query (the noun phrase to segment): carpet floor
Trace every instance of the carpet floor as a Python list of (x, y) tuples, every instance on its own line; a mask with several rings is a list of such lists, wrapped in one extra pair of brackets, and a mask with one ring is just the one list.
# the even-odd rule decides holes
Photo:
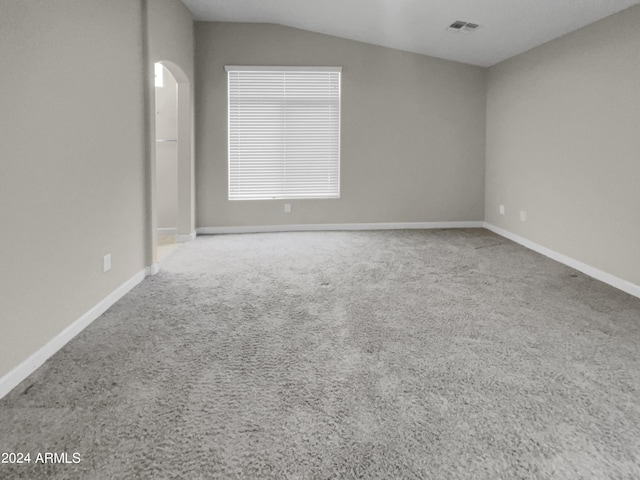
[[(628, 295), (482, 229), (463, 230), (284, 233), (200, 237), (171, 253), (158, 274), (145, 280), (0, 401), (0, 452), (31, 452), (32, 464), (0, 464), (0, 478), (47, 478), (118, 479), (143, 478), (298, 479), (640, 479), (640, 300)], [(33, 463), (36, 453), (78, 453), (79, 464)]]

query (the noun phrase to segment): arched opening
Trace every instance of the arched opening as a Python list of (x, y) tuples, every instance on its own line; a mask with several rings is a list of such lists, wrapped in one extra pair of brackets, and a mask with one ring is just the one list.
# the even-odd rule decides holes
[(153, 218), (151, 225), (152, 246), (154, 263), (161, 261), (181, 242), (189, 241), (195, 238), (194, 202), (194, 181), (192, 127), (192, 95), (190, 82), (181, 69), (172, 62), (157, 62), (154, 67), (155, 85), (153, 125), (155, 145), (151, 171), (153, 188), (151, 213)]

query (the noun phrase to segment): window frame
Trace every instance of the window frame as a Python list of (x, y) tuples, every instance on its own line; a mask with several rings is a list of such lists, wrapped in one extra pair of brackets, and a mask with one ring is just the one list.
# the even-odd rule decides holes
[[(339, 199), (341, 194), (341, 122), (342, 108), (341, 103), (342, 67), (328, 66), (250, 66), (226, 65), (225, 70), (227, 77), (227, 126), (228, 130), (227, 135), (228, 201), (255, 200), (300, 200), (304, 199), (319, 200), (328, 199), (332, 200)], [(286, 187), (272, 195), (268, 194), (262, 195), (256, 193), (253, 197), (249, 194), (240, 195), (232, 193), (232, 137), (234, 133), (231, 128), (232, 116), (232, 84), (230, 74), (234, 72), (255, 72), (259, 73), (270, 72), (293, 72), (297, 73), (304, 72), (318, 72), (337, 73), (337, 126), (332, 122), (326, 122), (329, 126), (337, 129), (337, 137), (331, 145), (336, 149), (335, 180), (332, 184), (335, 188), (335, 192), (328, 189), (328, 194), (286, 194)], [(283, 170), (286, 169), (286, 161), (283, 157)], [(282, 145), (286, 145), (285, 138)], [(328, 100), (327, 105), (332, 101)]]

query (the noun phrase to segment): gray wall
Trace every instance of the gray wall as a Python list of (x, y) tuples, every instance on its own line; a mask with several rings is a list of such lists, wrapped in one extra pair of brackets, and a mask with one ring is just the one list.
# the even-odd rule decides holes
[[(0, 4), (0, 57), (2, 68), (0, 79), (0, 217), (0, 376), (18, 364), (144, 267), (144, 169), (141, 4), (127, 0), (105, 1), (101, 0), (22, 0), (18, 2), (3, 0)], [(102, 272), (102, 256), (112, 253), (113, 269), (106, 273)]]
[[(495, 66), (489, 70), (487, 101), (486, 221), (556, 251), (640, 286), (640, 29), (640, 5), (617, 14)], [(519, 210), (527, 211), (526, 223), (519, 220)], [(506, 206), (506, 215), (498, 215), (499, 204)]]
[[(460, 221), (482, 220), (484, 206), (485, 69), (276, 25), (196, 22), (196, 111), (197, 225), (201, 227), (278, 224), (385, 222)], [(245, 65), (315, 65), (342, 66), (341, 169), (341, 198), (337, 200), (292, 200), (292, 214), (283, 214), (283, 201), (228, 201), (227, 112), (227, 86), (224, 64)]]
[(147, 0), (148, 8), (149, 61), (151, 69), (155, 62), (167, 61), (176, 64), (183, 72), (193, 85), (194, 65), (194, 40), (193, 21), (191, 13), (180, 0)]
[[(171, 70), (178, 83), (179, 110), (178, 115), (178, 143), (177, 147), (178, 165), (178, 232), (184, 234), (193, 233), (195, 226), (194, 169), (193, 120), (194, 114), (193, 99), (194, 71), (194, 27), (191, 13), (180, 0), (148, 0), (148, 27), (149, 49), (148, 67), (153, 73), (154, 63), (161, 62)], [(155, 231), (157, 224), (157, 212), (148, 209), (149, 230)], [(149, 173), (148, 179), (150, 191), (155, 192), (155, 166)], [(155, 122), (153, 92), (151, 92), (149, 113), (153, 124)], [(155, 140), (150, 147), (155, 154)], [(155, 263), (155, 248), (153, 250), (153, 257), (150, 261)], [(155, 236), (151, 239), (154, 248), (155, 247)], [(151, 124), (151, 132), (155, 129)]]
[[(143, 1), (121, 0), (0, 0), (0, 149), (0, 378), (144, 268), (148, 252), (148, 172), (150, 168), (146, 148), (152, 144), (153, 136), (144, 132), (153, 124), (143, 100), (153, 94), (153, 59), (144, 58)], [(149, 52), (183, 65), (188, 76), (193, 72), (193, 27), (190, 14), (179, 0), (154, 0), (149, 2)], [(102, 270), (102, 257), (111, 252), (113, 268), (105, 274)], [(143, 77), (145, 61), (151, 66), (148, 79)]]

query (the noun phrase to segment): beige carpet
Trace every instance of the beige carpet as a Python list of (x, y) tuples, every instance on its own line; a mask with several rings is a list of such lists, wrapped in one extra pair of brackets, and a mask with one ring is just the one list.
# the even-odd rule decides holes
[(0, 464), (0, 478), (46, 478), (397, 479), (640, 479), (640, 301), (484, 230), (472, 230), (296, 233), (201, 237), (168, 256), (160, 273), (142, 283), (0, 402), (0, 452), (77, 452), (82, 460), (76, 464)]

